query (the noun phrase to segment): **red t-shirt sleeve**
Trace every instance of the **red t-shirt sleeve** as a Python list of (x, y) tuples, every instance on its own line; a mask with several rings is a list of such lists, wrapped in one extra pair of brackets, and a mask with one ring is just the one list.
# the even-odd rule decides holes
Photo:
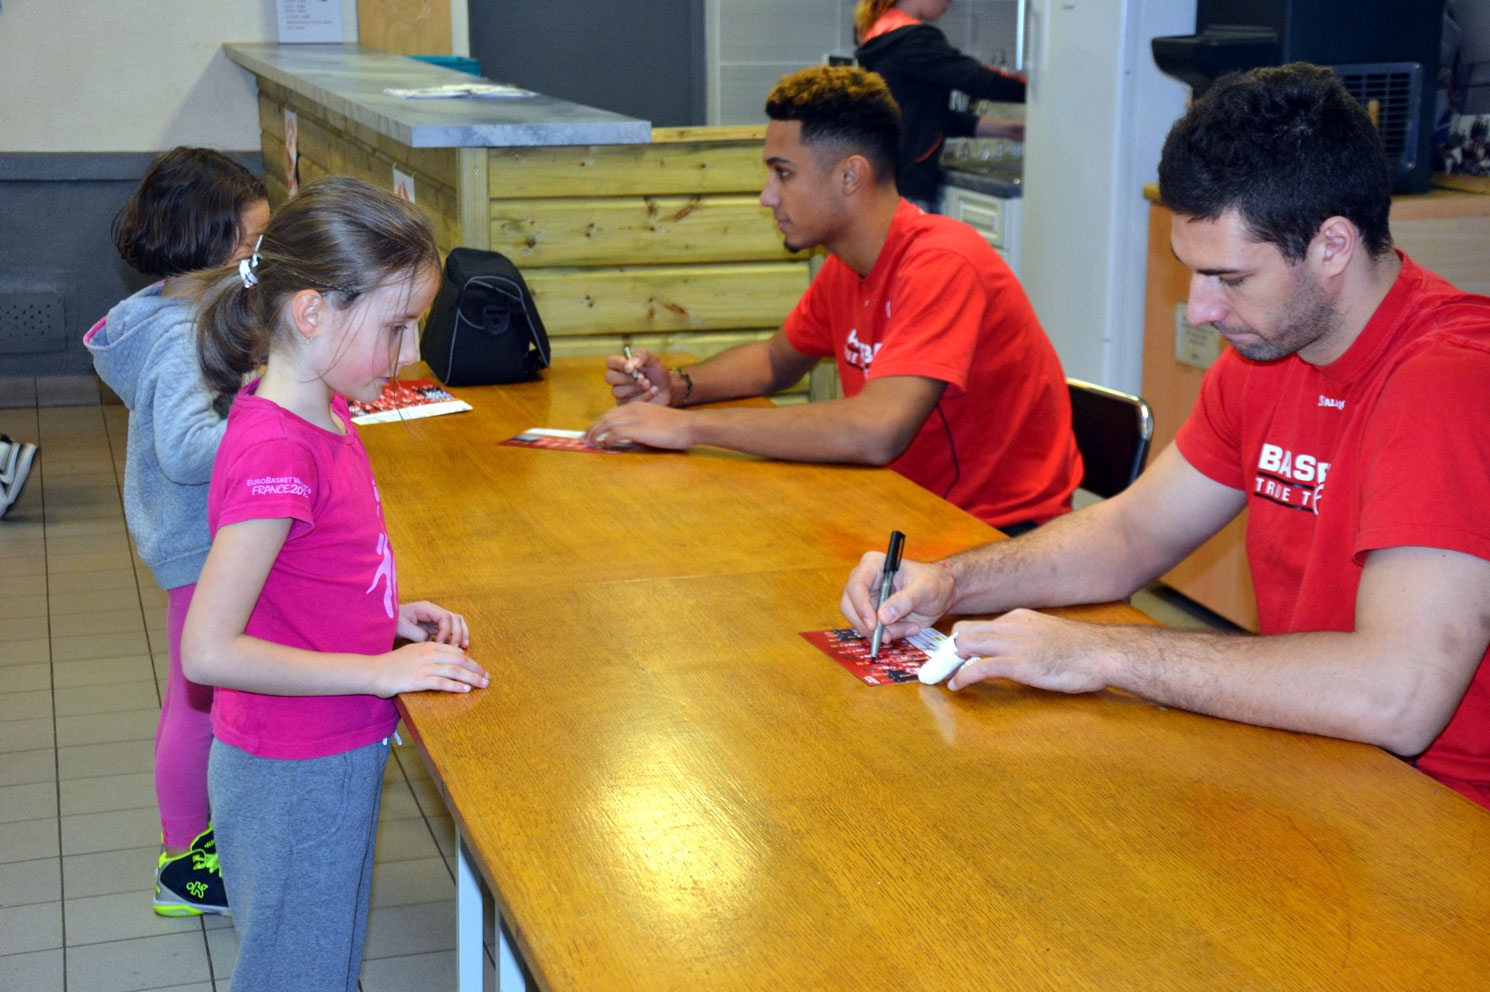
[(1490, 381), (1490, 353), (1475, 345), (1456, 347), (1442, 345), (1407, 359), (1390, 378), (1373, 409), (1360, 456), (1364, 470), (1361, 521), (1353, 552), (1359, 564), (1367, 552), (1378, 548), (1419, 546), (1452, 550), (1490, 560), (1490, 420), (1490, 405), (1484, 401), (1485, 384)]
[(314, 508), (318, 474), (313, 455), (298, 443), (282, 438), (267, 438), (257, 442), (216, 467), (215, 471), (224, 474), (216, 526), (220, 527), (248, 520), (290, 518), (297, 522), (291, 534), (300, 533), (314, 525)]
[(970, 263), (961, 259), (951, 265), (944, 253), (939, 259), (908, 258), (897, 273), (892, 298), (898, 301), (883, 335), (882, 344), (871, 366), (869, 378), (916, 375), (948, 383), (948, 396), (960, 395), (965, 389), (990, 303), (983, 281)]
[(1240, 399), (1241, 389), (1236, 373), (1242, 370), (1240, 357), (1228, 347), (1206, 372), (1196, 404), (1175, 438), (1181, 454), (1190, 465), (1214, 481), (1234, 489), (1245, 489), (1246, 482), (1241, 451), (1241, 426), (1236, 401)]
[(831, 256), (816, 275), (802, 297), (783, 323), (783, 330), (789, 344), (801, 354), (813, 357), (833, 357), (832, 315), (828, 301), (835, 295), (829, 291), (828, 284), (842, 275), (835, 269), (843, 264)]

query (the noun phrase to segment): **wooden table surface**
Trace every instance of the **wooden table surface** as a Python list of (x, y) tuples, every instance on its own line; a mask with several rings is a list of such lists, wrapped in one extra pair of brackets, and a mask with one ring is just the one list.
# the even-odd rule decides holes
[[(490, 688), (467, 696), (409, 695), (400, 702), (474, 859), (538, 985), (547, 990), (1008, 989), (1445, 989), (1483, 987), (1490, 964), (1490, 815), (1375, 748), (1198, 717), (1111, 693), (1066, 697), (998, 682), (951, 693), (941, 687), (864, 685), (798, 635), (841, 625), (837, 598), (852, 562), (900, 527), (913, 557), (937, 557), (994, 535), (985, 525), (887, 471), (778, 464), (722, 453), (600, 455), (512, 448), (497, 443), (529, 426), (581, 428), (610, 403), (594, 359), (560, 360), (543, 383), (454, 391), (477, 407), (468, 414), (362, 428), (384, 500), (405, 598), (432, 598), (471, 619), (474, 653), (494, 676)], [(1137, 621), (1136, 611), (1119, 604), (1068, 612), (1104, 622)]]

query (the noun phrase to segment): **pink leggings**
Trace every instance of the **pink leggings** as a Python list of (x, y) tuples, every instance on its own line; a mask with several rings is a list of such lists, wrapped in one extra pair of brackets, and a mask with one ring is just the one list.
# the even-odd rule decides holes
[(169, 589), (167, 614), (170, 670), (155, 739), (155, 786), (165, 846), (186, 849), (207, 827), (210, 819), (207, 785), (207, 764), (213, 737), (210, 716), (213, 688), (186, 680), (181, 668), (181, 642), (184, 623), (195, 584)]

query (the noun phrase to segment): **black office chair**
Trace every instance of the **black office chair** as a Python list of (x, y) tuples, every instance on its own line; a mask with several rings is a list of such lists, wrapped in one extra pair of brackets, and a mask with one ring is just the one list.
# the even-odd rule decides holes
[(1150, 406), (1141, 397), (1075, 379), (1068, 379), (1076, 442), (1084, 463), (1084, 474), (1080, 487), (1098, 496), (1108, 498), (1126, 489), (1137, 477), (1145, 465), (1153, 432), (1153, 418)]

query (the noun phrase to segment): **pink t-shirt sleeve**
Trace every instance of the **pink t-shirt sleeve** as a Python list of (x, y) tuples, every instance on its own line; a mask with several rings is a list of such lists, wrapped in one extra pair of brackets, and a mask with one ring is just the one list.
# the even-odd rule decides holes
[(289, 518), (297, 522), (292, 528), (292, 537), (315, 526), (314, 507), (318, 475), (314, 457), (302, 445), (284, 438), (266, 438), (256, 443), (226, 464), (219, 464), (215, 470), (224, 474), (216, 528), (248, 520)]

